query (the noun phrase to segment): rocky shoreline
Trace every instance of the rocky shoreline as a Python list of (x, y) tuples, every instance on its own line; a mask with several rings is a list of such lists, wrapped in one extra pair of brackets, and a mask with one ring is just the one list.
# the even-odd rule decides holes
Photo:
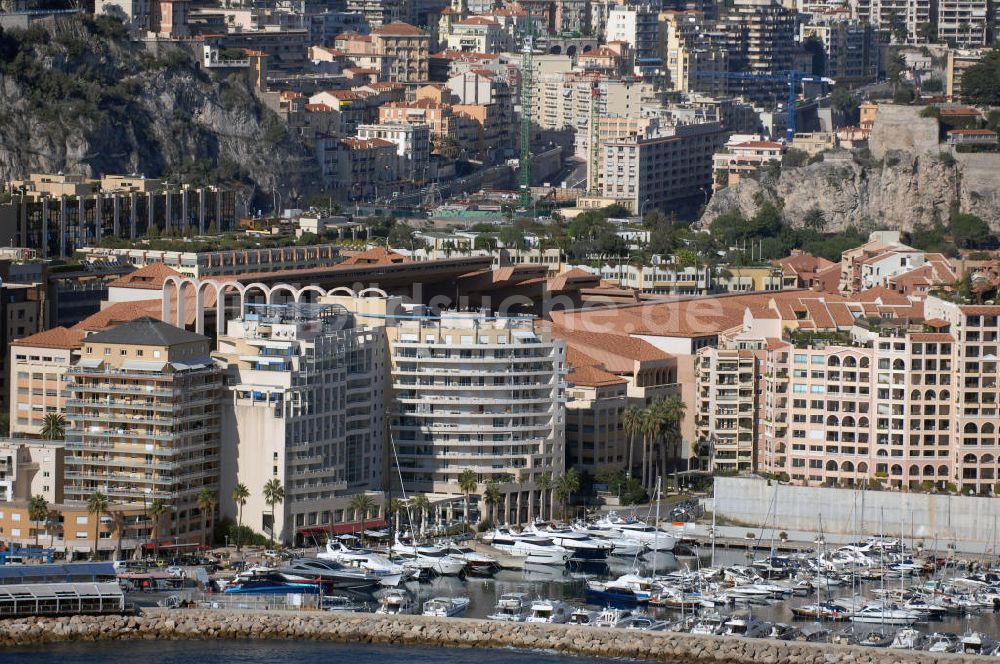
[(0, 648), (65, 641), (215, 639), (299, 639), (444, 647), (543, 649), (568, 654), (690, 664), (737, 662), (761, 664), (927, 664), (946, 662), (976, 662), (978, 657), (889, 650), (849, 646), (727, 637), (700, 636), (663, 632), (639, 632), (554, 625), (492, 622), (487, 620), (309, 612), (259, 612), (224, 610), (184, 610), (148, 609), (138, 616), (82, 616), (0, 620)]

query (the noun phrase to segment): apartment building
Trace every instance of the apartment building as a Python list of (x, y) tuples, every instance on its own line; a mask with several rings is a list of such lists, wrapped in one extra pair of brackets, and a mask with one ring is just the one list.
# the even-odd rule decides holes
[(663, 208), (674, 202), (705, 195), (712, 188), (712, 158), (725, 139), (725, 133), (717, 122), (658, 127), (652, 124), (644, 132), (602, 141), (600, 184), (602, 197), (623, 201), (633, 212), (641, 214), (643, 210)]
[(234, 275), (246, 272), (261, 273), (329, 266), (341, 260), (339, 246), (334, 243), (309, 246), (277, 247), (251, 247), (231, 250), (215, 251), (188, 252), (143, 249), (91, 247), (83, 252), (88, 260), (101, 261), (116, 261), (139, 268), (155, 265), (163, 265), (186, 277), (197, 278)]
[[(958, 102), (963, 100), (962, 89), (962, 80), (965, 70), (979, 63), (985, 53), (985, 49), (967, 49), (961, 50), (949, 49), (947, 55), (945, 93), (950, 100)], [(1000, 20), (998, 22), (996, 31), (1000, 31)]]
[(9, 423), (11, 436), (41, 436), (46, 415), (64, 414), (67, 372), (79, 357), (84, 331), (57, 327), (14, 341), (10, 347), (10, 362)]
[(28, 501), (35, 496), (42, 496), (48, 503), (61, 502), (63, 498), (63, 483), (65, 448), (62, 441), (10, 438), (12, 439), (0, 439), (0, 503), (8, 503), (14, 501)]
[(728, 89), (726, 77), (717, 75), (728, 71), (729, 57), (725, 35), (716, 29), (714, 22), (707, 19), (704, 12), (694, 11), (664, 11), (659, 14), (661, 51), (664, 56), (664, 62), (671, 89), (686, 92), (700, 92), (716, 97), (725, 96)]
[(699, 452), (711, 459), (710, 471), (727, 474), (752, 471), (758, 466), (756, 457), (759, 363), (758, 355), (754, 350), (738, 348), (706, 348), (699, 353), (696, 365)]
[[(44, 327), (42, 299), (46, 289), (39, 285), (4, 283), (0, 279), (0, 340), (8, 348), (19, 340), (34, 334)], [(11, 373), (11, 365), (8, 358), (8, 352), (0, 353), (0, 408), (7, 408), (12, 384)]]
[(597, 366), (593, 360), (567, 349), (567, 363), (572, 368), (568, 376), (566, 415), (566, 466), (593, 473), (604, 467), (624, 467), (628, 461), (628, 438), (625, 434), (622, 417), (628, 405), (627, 392), (628, 381)]
[(480, 313), (447, 312), (437, 317), (417, 308), (410, 317), (400, 319), (386, 327), (390, 347), (393, 405), (390, 427), (399, 473), (391, 472), (389, 479), (398, 491), (400, 478), (405, 489), (453, 499), (463, 496), (457, 479), (465, 469), (475, 471), (480, 488), (490, 481), (515, 480), (499, 484), (504, 496), (501, 522), (523, 522), (541, 513), (538, 482), (542, 475), (557, 477), (563, 473), (565, 457), (565, 345), (553, 337), (549, 328), (533, 318), (495, 317)]
[(398, 169), (399, 161), (396, 144), (380, 138), (345, 138), (338, 141), (334, 163), (331, 168), (334, 175), (333, 188), (339, 201), (355, 201), (386, 196), (398, 178)]
[(927, 39), (920, 29), (926, 25), (931, 25), (934, 17), (931, 0), (853, 0), (850, 5), (854, 17), (862, 21), (874, 25), (881, 34), (891, 38), (893, 43), (924, 43)]
[(431, 145), (431, 129), (429, 125), (423, 124), (390, 123), (384, 124), (358, 125), (357, 138), (363, 140), (377, 139), (388, 142), (395, 146), (396, 158), (395, 174), (397, 179), (413, 181), (418, 183), (426, 180), (429, 176)]
[(31, 520), (30, 499), (17, 499), (0, 504), (0, 540), (25, 547), (33, 547), (37, 544), (61, 554), (65, 553), (68, 559), (90, 557), (97, 539), (97, 559), (120, 559), (124, 556), (131, 557), (136, 549), (148, 545), (168, 531), (167, 519), (161, 519), (159, 532), (155, 532), (153, 520), (146, 514), (144, 505), (115, 505), (111, 514), (94, 515), (89, 510), (86, 502), (48, 502), (48, 515), (43, 521)]
[(953, 48), (981, 48), (989, 45), (989, 33), (991, 28), (990, 15), (990, 4), (985, 0), (939, 0), (936, 7), (937, 11), (937, 41), (949, 45)]
[(143, 317), (85, 338), (79, 362), (68, 370), (65, 494), (68, 501), (85, 501), (94, 491), (101, 491), (115, 504), (145, 505), (158, 498), (171, 506), (171, 535), (183, 542), (202, 542), (210, 539), (215, 514), (204, 514), (196, 501), (197, 494), (206, 488), (218, 497), (219, 481), (221, 374), (211, 360), (209, 339), (148, 317)]
[(372, 30), (371, 36), (374, 54), (391, 58), (388, 72), (382, 72), (391, 81), (407, 84), (425, 84), (429, 79), (429, 57), (430, 35), (423, 30), (403, 22), (393, 22)]
[[(772, 0), (734, 0), (733, 4), (718, 27), (727, 35), (730, 70), (765, 75), (795, 69), (795, 55), (799, 48), (796, 40), (797, 30), (797, 16), (795, 12)], [(787, 83), (782, 81), (738, 80), (730, 82), (730, 92), (758, 102), (767, 103), (777, 103), (787, 99)]]
[(446, 46), (448, 50), (479, 53), (500, 53), (511, 49), (513, 45), (507, 32), (502, 30), (498, 22), (489, 18), (481, 16), (473, 16), (462, 20), (454, 21), (445, 37)]
[(727, 143), (724, 150), (714, 155), (713, 160), (713, 191), (738, 184), (740, 180), (753, 175), (764, 165), (773, 162), (780, 162), (785, 149), (784, 144), (767, 140), (738, 140)]
[(825, 56), (824, 75), (840, 83), (857, 86), (873, 82), (878, 78), (880, 56), (879, 37), (877, 29), (869, 23), (854, 19), (848, 19), (835, 15), (814, 14), (811, 21), (800, 25), (800, 40), (804, 42), (812, 37), (822, 43)]
[(649, 5), (617, 5), (610, 8), (605, 28), (606, 42), (622, 41), (630, 45), (637, 61), (646, 60), (656, 60), (660, 58), (658, 46), (659, 36), (658, 10)]
[(689, 266), (682, 267), (667, 261), (659, 261), (649, 265), (638, 265), (623, 263), (605, 264), (600, 267), (601, 278), (618, 287), (636, 289), (645, 293), (677, 295), (696, 295), (708, 293), (715, 288), (715, 280), (710, 270)]
[[(251, 491), (243, 510), (244, 522), (255, 530), (272, 534), (277, 541), (301, 543), (317, 532), (330, 532), (356, 520), (349, 502), (359, 492), (381, 490), (383, 479), (385, 342), (379, 330), (357, 326), (353, 315), (340, 304), (289, 303), (281, 305), (248, 305), (240, 317), (227, 322), (227, 333), (220, 337), (213, 357), (226, 376), (222, 410), (223, 429), (221, 471), (222, 514), (236, 519), (238, 507), (228, 499), (238, 481)], [(275, 478), (284, 486), (285, 500), (272, 511), (263, 498), (262, 487)]]

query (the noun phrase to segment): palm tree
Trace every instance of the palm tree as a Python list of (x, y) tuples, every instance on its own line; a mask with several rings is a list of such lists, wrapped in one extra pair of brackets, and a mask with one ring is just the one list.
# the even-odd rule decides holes
[(573, 494), (579, 490), (580, 486), (580, 478), (578, 473), (575, 468), (571, 468), (556, 480), (555, 493), (562, 505), (562, 517), (566, 520), (568, 511), (568, 504)]
[[(546, 518), (545, 513), (546, 499), (546, 495), (550, 492), (553, 487), (552, 474), (547, 472), (540, 475), (536, 483), (540, 492), (540, 516), (544, 521)], [(551, 509), (549, 513), (551, 519)]]
[(153, 500), (148, 509), (149, 516), (153, 519), (153, 523), (151, 531), (151, 537), (154, 541), (154, 556), (158, 559), (159, 551), (159, 531), (160, 519), (169, 507), (160, 499), (158, 498)]
[[(679, 396), (675, 395), (659, 402), (659, 406), (664, 425), (663, 430), (664, 444), (669, 443), (672, 447), (681, 443), (681, 426), (683, 422), (687, 406)], [(665, 467), (665, 454), (660, 453), (661, 473)], [(680, 449), (674, 449), (676, 459), (680, 457)]]
[(100, 525), (100, 516), (109, 511), (109, 501), (107, 497), (97, 489), (89, 496), (87, 506), (88, 512), (95, 515), (94, 544), (94, 549), (92, 559), (97, 561), (98, 545), (98, 540)]
[(110, 513), (114, 530), (116, 534), (115, 560), (121, 560), (122, 544), (123, 533), (125, 529), (125, 513), (119, 509)]
[[(209, 523), (211, 523), (216, 502), (216, 496), (215, 492), (207, 488), (203, 488), (196, 496), (196, 501), (202, 514), (208, 514), (209, 519)], [(209, 533), (206, 527), (205, 535), (206, 545), (209, 540)]]
[(368, 513), (377, 506), (374, 501), (369, 495), (363, 493), (358, 493), (350, 500), (350, 507), (355, 511), (355, 519), (360, 513), (361, 533), (362, 537), (364, 536), (365, 524)]
[(496, 522), (496, 507), (499, 503), (502, 497), (499, 487), (496, 482), (491, 482), (487, 484), (484, 493), (484, 500), (490, 508), (490, 520), (495, 526)]
[(266, 502), (270, 507), (272, 521), (270, 534), (271, 546), (273, 547), (274, 543), (275, 519), (275, 505), (284, 501), (284, 490), (278, 478), (272, 478), (266, 482), (263, 488), (263, 496)]
[(241, 549), (242, 511), (250, 496), (248, 488), (242, 483), (237, 483), (232, 492), (232, 499), (238, 508), (238, 524), (236, 534), (236, 549), (238, 553)]
[(634, 444), (636, 435), (642, 431), (642, 410), (633, 405), (625, 410), (622, 417), (623, 423), (623, 428), (628, 440), (626, 467), (626, 476), (630, 478), (632, 473)]
[(406, 505), (404, 501), (398, 498), (394, 498), (389, 501), (387, 510), (387, 514), (392, 515), (393, 523), (393, 530), (398, 534), (401, 521), (400, 514), (406, 509)]
[(49, 440), (61, 440), (65, 438), (66, 419), (61, 413), (50, 413), (44, 416), (41, 432), (42, 437)]
[(47, 519), (49, 511), (48, 504), (43, 495), (35, 495), (30, 500), (28, 512), (30, 520), (35, 522), (35, 547), (39, 547), (39, 538), (40, 524)]
[(470, 517), (470, 498), (471, 494), (476, 492), (478, 487), (476, 473), (470, 469), (466, 469), (459, 474), (458, 479), (460, 488), (464, 495), (464, 522), (467, 530)]
[(643, 454), (642, 461), (642, 478), (643, 486), (648, 488), (649, 482), (651, 454), (653, 441), (660, 436), (663, 428), (663, 423), (660, 410), (654, 404), (642, 411)]
[[(428, 512), (431, 506), (429, 499), (423, 494), (414, 495), (410, 500), (410, 505), (420, 516), (420, 527), (419, 531), (422, 535), (425, 531), (425, 527)], [(411, 520), (411, 527), (413, 525)]]

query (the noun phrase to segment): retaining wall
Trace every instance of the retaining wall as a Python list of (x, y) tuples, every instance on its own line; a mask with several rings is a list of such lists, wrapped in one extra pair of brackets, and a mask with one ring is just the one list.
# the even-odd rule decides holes
[(654, 632), (640, 632), (572, 626), (493, 622), (484, 620), (307, 612), (242, 612), (217, 610), (153, 609), (140, 616), (81, 616), (0, 621), (0, 647), (66, 641), (86, 641), (136, 639), (299, 639), (449, 647), (475, 647), (541, 649), (586, 656), (613, 657), (690, 664), (727, 663), (784, 664), (929, 664), (947, 662), (974, 662), (979, 658), (848, 646)]

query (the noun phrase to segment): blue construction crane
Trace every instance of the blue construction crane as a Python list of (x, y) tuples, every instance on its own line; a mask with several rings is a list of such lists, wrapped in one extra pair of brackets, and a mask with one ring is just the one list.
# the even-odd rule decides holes
[(779, 71), (771, 73), (695, 71), (691, 75), (695, 77), (721, 78), (726, 79), (771, 82), (783, 82), (787, 84), (788, 90), (788, 96), (786, 106), (786, 140), (790, 145), (793, 141), (795, 130), (795, 104), (797, 87), (800, 82), (820, 82), (835, 83), (832, 79), (804, 74), (794, 70), (789, 71)]

